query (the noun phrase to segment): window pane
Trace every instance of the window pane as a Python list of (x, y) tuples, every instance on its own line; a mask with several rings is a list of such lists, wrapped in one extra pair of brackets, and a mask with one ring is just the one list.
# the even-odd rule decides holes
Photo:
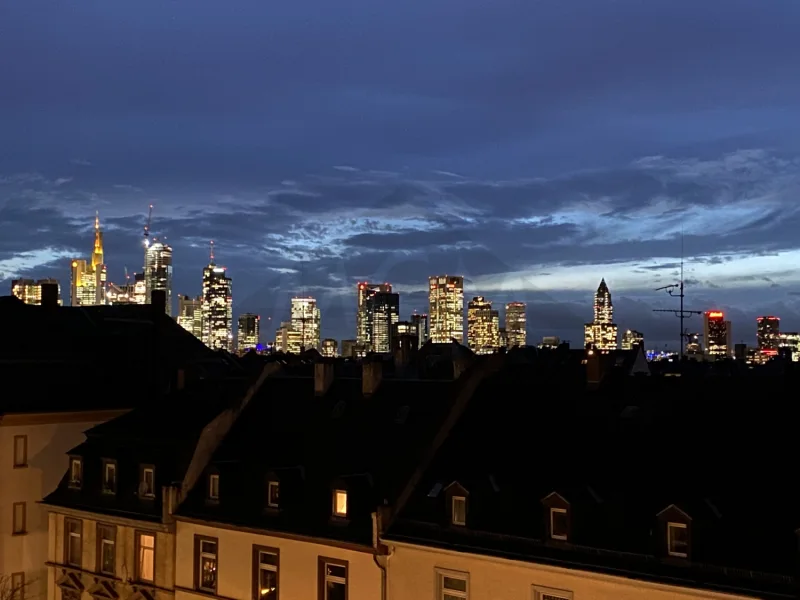
[(326, 564), (326, 571), (327, 575), (331, 577), (346, 578), (346, 568), (340, 565)]
[(567, 523), (567, 514), (568, 513), (556, 510), (552, 510), (552, 530), (551, 535), (561, 537), (566, 537), (568, 528)]
[(115, 545), (112, 540), (103, 540), (101, 545), (102, 555), (102, 561), (101, 568), (102, 572), (112, 574), (115, 572)]
[(443, 600), (463, 600), (463, 596), (456, 596), (449, 594), (445, 592), (443, 595)]
[(467, 592), (467, 580), (461, 579), (445, 576), (443, 578), (443, 587), (445, 590)]
[(75, 521), (68, 521), (68, 532), (72, 534), (80, 534), (80, 531), (81, 527), (79, 522)]
[(346, 584), (334, 582), (326, 582), (326, 600), (346, 600)]
[(153, 535), (141, 534), (139, 537), (139, 570), (138, 574), (140, 580), (154, 582), (154, 552), (155, 538)]
[(335, 493), (335, 511), (337, 515), (347, 515), (347, 491), (337, 490)]
[(452, 505), (453, 513), (452, 517), (454, 523), (465, 523), (466, 517), (466, 502), (464, 498), (458, 497), (454, 497)]
[(206, 556), (202, 556), (201, 559), (200, 571), (201, 587), (208, 589), (214, 589), (216, 584), (216, 571), (217, 567), (215, 558)]
[(273, 600), (277, 598), (278, 587), (277, 578), (277, 572), (272, 570), (260, 569), (259, 578), (259, 596), (264, 600)]
[(270, 482), (269, 487), (269, 495), (268, 502), (270, 506), (278, 506), (279, 502), (279, 484), (276, 482)]
[(201, 543), (201, 553), (207, 554), (211, 554), (216, 555), (216, 544), (215, 542), (203, 540)]
[(277, 556), (275, 553), (267, 552), (259, 552), (259, 563), (262, 565), (268, 565), (277, 566)]
[(67, 562), (74, 566), (81, 566), (81, 538), (77, 535), (74, 534), (69, 536), (68, 551), (68, 555)]

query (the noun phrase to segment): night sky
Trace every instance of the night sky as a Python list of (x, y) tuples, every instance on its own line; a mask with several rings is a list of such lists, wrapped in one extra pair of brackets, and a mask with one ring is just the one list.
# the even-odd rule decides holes
[[(371, 0), (211, 0), (67, 1), (0, 1), (0, 285), (7, 294), (13, 277), (58, 277), (68, 298), (69, 259), (91, 254), (93, 213), (101, 211), (110, 281), (122, 281), (124, 268), (142, 269), (142, 230), (149, 202), (155, 204), (152, 232), (174, 246), (174, 294), (198, 295), (210, 239), (233, 280), (234, 312), (260, 312), (269, 340), (295, 294), (313, 294), (321, 304), (323, 337), (354, 338), (356, 280), (390, 281), (401, 293), (401, 317), (427, 306), (427, 275), (464, 274), (466, 299), (481, 294), (498, 303), (527, 300), (530, 342), (549, 333), (582, 345), (582, 324), (591, 318), (591, 296), (604, 275), (613, 295), (618, 325), (643, 330), (648, 347), (676, 342), (678, 320), (650, 310), (677, 305), (655, 287), (674, 282), (684, 232), (688, 308), (728, 310), (736, 340), (753, 343), (757, 314), (778, 314), (784, 330), (800, 330), (800, 2), (794, 0), (409, 0), (394, 3)], [(689, 327), (702, 331), (702, 321), (695, 316)]]

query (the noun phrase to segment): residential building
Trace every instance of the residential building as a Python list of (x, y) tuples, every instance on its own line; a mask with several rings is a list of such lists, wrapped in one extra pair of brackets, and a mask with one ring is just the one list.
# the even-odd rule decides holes
[(505, 327), (507, 347), (510, 348), (517, 346), (524, 347), (527, 343), (526, 303), (522, 302), (510, 302), (505, 305)]
[(433, 343), (441, 343), (448, 344), (453, 340), (463, 345), (464, 339), (464, 282), (463, 277), (443, 275), (429, 277), (429, 314), (430, 338)]
[(12, 281), (11, 292), (13, 296), (15, 296), (27, 304), (39, 305), (42, 301), (42, 286), (48, 284), (56, 285), (58, 298), (58, 304), (62, 305), (60, 285), (56, 279), (50, 278), (36, 280), (32, 279), (18, 279)]

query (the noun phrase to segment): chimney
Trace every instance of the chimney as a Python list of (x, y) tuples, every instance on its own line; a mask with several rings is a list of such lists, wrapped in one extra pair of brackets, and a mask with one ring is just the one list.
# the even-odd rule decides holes
[(50, 309), (58, 307), (58, 284), (54, 283), (41, 283), (41, 305)]
[(334, 363), (326, 361), (316, 362), (314, 366), (314, 385), (315, 395), (322, 396), (326, 394), (333, 382), (334, 376)]
[(166, 290), (151, 290), (151, 302), (152, 308), (155, 314), (166, 314)]
[(380, 385), (383, 373), (382, 370), (383, 365), (380, 360), (367, 361), (365, 360), (362, 365), (362, 392), (365, 397), (369, 397), (375, 393)]

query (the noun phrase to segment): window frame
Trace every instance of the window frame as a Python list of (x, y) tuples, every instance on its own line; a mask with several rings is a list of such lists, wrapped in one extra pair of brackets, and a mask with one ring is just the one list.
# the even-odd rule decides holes
[[(83, 464), (82, 457), (74, 456), (70, 456), (69, 460), (68, 483), (68, 487), (75, 489), (81, 489), (83, 481)], [(75, 465), (77, 465), (77, 469), (78, 475), (76, 479), (75, 475), (76, 470)]]
[[(12, 503), (12, 526), (11, 530), (12, 536), (19, 536), (28, 534), (27, 527), (27, 502), (21, 501), (23, 502), (16, 502)], [(19, 523), (20, 527), (17, 527), (17, 511), (18, 507), (21, 507), (21, 523)]]
[[(550, 527), (550, 538), (559, 541), (567, 541), (569, 536), (569, 525), (568, 521), (569, 517), (568, 509), (561, 507), (549, 507)], [(566, 530), (563, 535), (557, 535), (555, 532), (555, 521), (554, 514), (564, 514), (567, 521)]]
[[(468, 600), (470, 596), (470, 576), (469, 572), (456, 571), (437, 567), (435, 570), (435, 580), (436, 600), (444, 600), (445, 592), (450, 596), (463, 599)], [(455, 579), (466, 582), (466, 591), (454, 590), (445, 590), (444, 583), (445, 578)]]
[[(688, 558), (688, 551), (689, 547), (688, 536), (688, 524), (674, 521), (668, 521), (667, 526), (666, 538), (667, 544), (667, 550), (668, 556), (678, 558)], [(684, 530), (687, 540), (685, 544), (686, 546), (686, 552), (682, 552), (673, 550), (673, 542), (672, 531), (675, 530)]]
[(208, 482), (207, 499), (212, 502), (219, 502), (220, 488), (220, 477), (218, 473), (211, 473), (208, 477)]
[[(65, 517), (64, 522), (64, 564), (71, 567), (82, 569), (83, 545), (83, 520), (73, 518)], [(77, 563), (70, 561), (70, 555), (71, 541), (73, 534), (70, 530), (70, 524), (77, 524), (78, 528), (78, 532), (75, 537), (78, 539), (78, 552)]]
[(547, 599), (558, 600), (574, 600), (574, 594), (572, 591), (536, 585), (532, 585), (532, 600), (543, 600)]
[[(327, 592), (326, 585), (329, 580), (326, 568), (328, 564), (335, 566), (345, 568), (344, 584), (345, 588), (345, 599), (349, 600), (349, 561), (345, 560), (322, 556), (318, 556), (318, 600), (328, 600), (326, 592)], [(335, 577), (331, 580), (338, 580), (338, 577)]]
[[(280, 506), (280, 482), (276, 480), (270, 480), (267, 484), (267, 507), (271, 509), (278, 509)], [(273, 488), (277, 490), (277, 494), (278, 498), (277, 502), (272, 502), (272, 492)]]
[[(260, 600), (260, 578), (262, 567), (260, 559), (262, 553), (274, 554), (276, 558), (274, 568), (276, 575), (276, 600), (280, 599), (280, 548), (258, 545), (254, 544), (252, 548), (252, 596), (253, 600)], [(264, 569), (268, 571), (273, 569)]]
[[(218, 538), (197, 534), (194, 535), (194, 558), (193, 562), (194, 578), (194, 589), (201, 592), (217, 594), (219, 579), (219, 542)], [(201, 587), (202, 577), (201, 573), (203, 556), (207, 554), (202, 552), (202, 542), (207, 542), (214, 543), (216, 547), (214, 557), (215, 567), (214, 588)]]
[(25, 596), (25, 590), (26, 586), (25, 581), (25, 572), (15, 572), (10, 575), (10, 583), (11, 587), (9, 600), (24, 600)]
[[(463, 495), (454, 495), (451, 496), (451, 524), (458, 526), (466, 526), (467, 497)], [(457, 514), (456, 507), (457, 503), (461, 503), (463, 507), (463, 518), (457, 518)]]
[[(117, 537), (117, 526), (111, 524), (98, 522), (96, 526), (96, 565), (95, 572), (99, 574), (112, 577), (116, 575), (117, 558), (116, 555), (117, 547), (116, 543)], [(103, 551), (104, 546), (108, 539), (101, 535), (102, 530), (111, 532), (110, 539), (113, 555), (113, 562), (111, 571), (104, 570)]]
[[(344, 519), (348, 519), (349, 503), (349, 494), (347, 489), (343, 487), (338, 487), (333, 489), (332, 500), (333, 505), (332, 510), (332, 514), (335, 518)], [(338, 496), (343, 493), (345, 509), (343, 513), (338, 510)]]
[[(117, 464), (116, 460), (110, 459), (103, 459), (102, 484), (102, 493), (113, 495), (117, 493)], [(107, 485), (107, 477), (109, 470), (109, 466), (113, 472), (113, 486), (109, 487)]]
[[(13, 436), (13, 468), (16, 469), (26, 468), (29, 466), (28, 461), (28, 436), (23, 434)], [(18, 454), (18, 441), (22, 441), (21, 458)]]
[[(156, 570), (157, 564), (156, 560), (157, 542), (157, 537), (156, 532), (140, 530), (135, 530), (135, 539), (134, 576), (136, 581), (142, 584), (155, 585), (156, 577)], [(152, 580), (145, 579), (142, 575), (141, 555), (142, 551), (142, 536), (153, 537), (152, 556), (152, 572), (153, 576)]]
[[(146, 500), (153, 500), (156, 498), (156, 494), (155, 465), (149, 464), (140, 464), (139, 483), (139, 497)], [(144, 485), (146, 481), (146, 473), (151, 471), (152, 477), (152, 491), (148, 493), (149, 492), (144, 491)]]

